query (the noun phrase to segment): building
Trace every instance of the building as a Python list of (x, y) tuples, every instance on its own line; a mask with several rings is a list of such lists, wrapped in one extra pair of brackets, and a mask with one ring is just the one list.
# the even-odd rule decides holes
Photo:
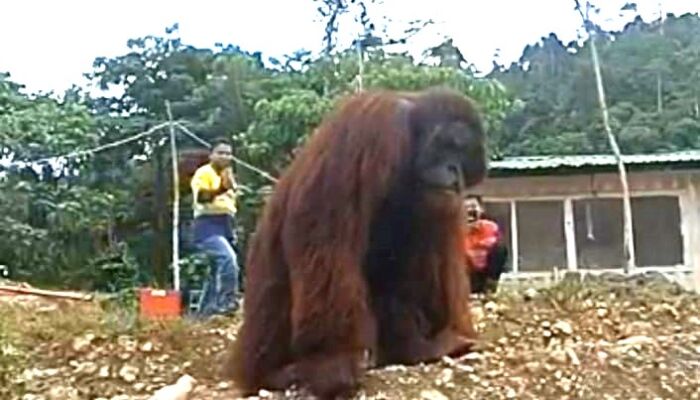
[[(590, 272), (621, 271), (625, 262), (623, 251), (623, 211), (622, 192), (615, 157), (611, 155), (563, 156), (517, 157), (492, 162), (488, 179), (472, 191), (484, 196), (487, 212), (502, 226), (510, 251), (509, 264), (511, 272), (504, 278), (550, 278), (565, 270)], [(635, 264), (635, 271), (657, 271), (674, 278), (688, 288), (700, 289), (700, 150), (664, 154), (624, 156), (631, 195)]]

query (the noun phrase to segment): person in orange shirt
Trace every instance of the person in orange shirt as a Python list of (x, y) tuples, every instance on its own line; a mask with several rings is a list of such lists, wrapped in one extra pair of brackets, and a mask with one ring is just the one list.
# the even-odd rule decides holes
[(483, 293), (495, 291), (501, 274), (505, 271), (505, 265), (507, 258), (507, 247), (502, 243), (500, 229), (495, 222), (485, 217), (483, 205), (480, 197), (475, 195), (468, 195), (465, 201), (467, 220), (465, 226), (464, 248), (468, 272), (470, 276), (472, 293)]

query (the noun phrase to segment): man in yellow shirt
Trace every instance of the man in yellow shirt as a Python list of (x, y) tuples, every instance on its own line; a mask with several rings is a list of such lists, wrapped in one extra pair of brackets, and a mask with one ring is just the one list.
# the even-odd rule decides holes
[(210, 316), (216, 314), (230, 314), (238, 308), (237, 302), (239, 269), (237, 255), (234, 249), (236, 238), (234, 227), (236, 210), (236, 184), (231, 167), (232, 147), (226, 138), (213, 141), (209, 157), (210, 162), (198, 168), (192, 177), (191, 184), (194, 199), (193, 203), (194, 215), (193, 234), (196, 247), (210, 256), (214, 260), (209, 275), (205, 281), (198, 314), (202, 316)]

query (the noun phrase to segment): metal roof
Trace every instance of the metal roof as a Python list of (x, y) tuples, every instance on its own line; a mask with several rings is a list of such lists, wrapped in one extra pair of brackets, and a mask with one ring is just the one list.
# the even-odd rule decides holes
[[(575, 155), (553, 156), (537, 156), (507, 157), (501, 160), (491, 161), (489, 167), (490, 172), (515, 173), (532, 171), (530, 172), (564, 169), (594, 168), (599, 167), (604, 169), (608, 167), (616, 168), (617, 164), (615, 156), (611, 155)], [(667, 153), (623, 155), (623, 160), (627, 167), (642, 166), (688, 164), (694, 167), (700, 168), (700, 149)]]

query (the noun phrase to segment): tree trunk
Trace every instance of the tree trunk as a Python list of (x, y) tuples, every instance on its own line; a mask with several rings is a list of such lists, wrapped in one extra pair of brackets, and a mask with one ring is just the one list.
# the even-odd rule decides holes
[(585, 13), (582, 8), (579, 0), (574, 0), (576, 7), (583, 21), (586, 30), (590, 38), (592, 63), (595, 74), (598, 97), (600, 107), (604, 126), (609, 143), (617, 161), (618, 170), (623, 193), (623, 219), (624, 229), (623, 233), (625, 264), (625, 273), (629, 273), (635, 269), (636, 261), (633, 239), (633, 227), (630, 195), (626, 170), (619, 146), (610, 126), (609, 117), (601, 71), (595, 40), (595, 32), (593, 25), (588, 17), (588, 11), (591, 5), (587, 2), (587, 9)]
[(617, 141), (611, 129), (609, 121), (609, 115), (606, 101), (599, 60), (595, 43), (595, 38), (594, 33), (590, 32), (592, 62), (595, 73), (599, 104), (600, 104), (603, 121), (608, 140), (613, 152), (616, 157), (623, 194), (624, 253), (626, 261), (625, 272), (629, 273), (635, 268), (636, 262), (635, 252), (633, 240), (633, 230), (631, 206), (631, 202), (627, 177), (626, 170)]

